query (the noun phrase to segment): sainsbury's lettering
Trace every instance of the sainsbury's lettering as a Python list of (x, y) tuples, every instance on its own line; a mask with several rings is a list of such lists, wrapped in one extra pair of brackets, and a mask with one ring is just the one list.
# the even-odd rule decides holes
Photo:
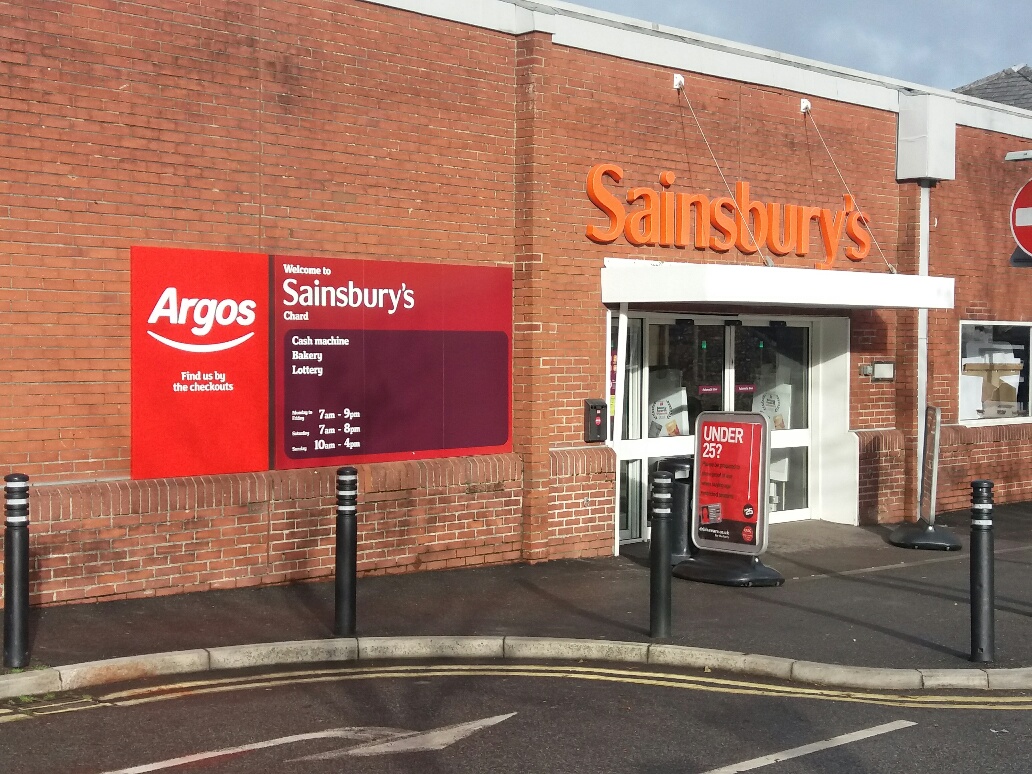
[(349, 281), (347, 286), (321, 285), (318, 279), (311, 285), (299, 285), (297, 279), (289, 278), (284, 281), (282, 287), (286, 296), (284, 306), (318, 307), (387, 308), (389, 316), (395, 314), (399, 308), (412, 309), (415, 305), (415, 292), (403, 282), (399, 289), (381, 288), (362, 288)]
[(843, 235), (848, 239), (844, 252), (846, 258), (854, 262), (862, 261), (869, 253), (872, 245), (868, 215), (857, 210), (853, 197), (845, 194), (841, 210), (752, 200), (748, 182), (736, 181), (734, 196), (708, 197), (702, 194), (667, 190), (677, 181), (673, 172), (665, 171), (658, 177), (662, 191), (644, 187), (629, 187), (625, 196), (629, 210), (619, 196), (606, 187), (606, 179), (618, 184), (623, 180), (624, 170), (616, 164), (604, 163), (593, 166), (587, 176), (586, 191), (588, 198), (609, 219), (606, 226), (588, 223), (585, 234), (591, 241), (608, 245), (623, 236), (630, 245), (687, 248), (725, 253), (734, 248), (745, 254), (752, 254), (763, 248), (778, 256), (793, 252), (800, 257), (807, 257), (811, 244), (811, 224), (816, 222), (824, 250), (824, 260), (817, 263), (817, 268), (830, 268), (838, 254)]

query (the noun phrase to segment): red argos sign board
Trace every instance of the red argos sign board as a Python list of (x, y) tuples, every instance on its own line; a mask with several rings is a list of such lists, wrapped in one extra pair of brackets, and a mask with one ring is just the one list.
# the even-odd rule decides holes
[(131, 249), (132, 439), (131, 470), (133, 478), (166, 477), (265, 470), (268, 466), (269, 328), (268, 255), (146, 248)]
[(512, 274), (509, 268), (290, 257), (143, 248), (133, 250), (133, 388), (132, 469), (134, 478), (225, 473), (511, 451), (511, 382)]
[(1011, 208), (1010, 222), (1013, 235), (1019, 247), (1027, 254), (1032, 256), (1032, 179), (1018, 191)]

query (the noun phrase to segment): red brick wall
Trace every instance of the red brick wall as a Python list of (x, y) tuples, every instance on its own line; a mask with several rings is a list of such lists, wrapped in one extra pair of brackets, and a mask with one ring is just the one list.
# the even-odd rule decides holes
[[(362, 571), (414, 570), (598, 551), (600, 529), (612, 529), (612, 513), (603, 514), (604, 473), (580, 471), (572, 484), (550, 470), (557, 404), (571, 412), (583, 395), (600, 395), (602, 382), (583, 383), (590, 358), (602, 358), (603, 325), (588, 334), (597, 352), (568, 347), (554, 319), (570, 314), (548, 264), (556, 243), (550, 228), (551, 127), (543, 83), (552, 39), (539, 33), (522, 39), (360, 2), (240, 3), (227, 7), (177, 2), (107, 4), (33, 1), (0, 6), (0, 100), (0, 242), (0, 333), (10, 378), (0, 394), (0, 467), (30, 474), (33, 484), (35, 593), (39, 600), (56, 601), (315, 578), (329, 569), (332, 513), (326, 470), (168, 481), (129, 482), (128, 254), (134, 243), (298, 254), (513, 265), (516, 279), (514, 334), (514, 446), (520, 456), (426, 462), (433, 482), (378, 485), (363, 495)], [(580, 517), (572, 504), (554, 526), (548, 510), (554, 486), (584, 488), (584, 537), (553, 538)], [(362, 467), (370, 482), (398, 476), (396, 465)], [(597, 279), (579, 303), (598, 320)]]
[(966, 509), (970, 507), (971, 480), (988, 479), (994, 482), (994, 499), (996, 503), (1018, 502), (1032, 500), (1032, 473), (1029, 468), (1032, 457), (1032, 424), (1002, 425), (1001, 426), (975, 427), (948, 426), (943, 428), (940, 443), (940, 463), (937, 494), (937, 512)]
[[(32, 487), (30, 496), (31, 534), (30, 580), (33, 604), (172, 593), (326, 577), (332, 575), (334, 563), (335, 470), (323, 468), (300, 471), (134, 482)], [(359, 467), (358, 566), (360, 574), (377, 574), (514, 561), (520, 558), (521, 466), (517, 455), (391, 463)]]
[(40, 482), (127, 476), (129, 452), (128, 247), (145, 244), (348, 257), (510, 264), (513, 238), (514, 45), (511, 37), (358, 2), (254, 3), (147, 2), (106, 3), (30, 0), (0, 5), (0, 193), (0, 335), (9, 382), (0, 394), (0, 467), (16, 466)]
[(907, 492), (905, 469), (905, 454), (903, 433), (895, 429), (858, 431), (860, 451), (859, 504), (858, 510), (860, 523), (867, 525), (899, 521), (907, 506), (905, 499)]
[[(171, 593), (330, 577), (334, 566), (335, 477), (332, 468), (300, 471), (107, 484), (38, 486), (31, 489), (31, 585), (34, 604)], [(381, 464), (359, 467), (359, 573), (376, 574), (454, 568), (521, 559), (522, 466), (516, 454)], [(548, 558), (600, 556), (612, 553), (614, 536), (613, 509), (614, 456), (608, 448), (558, 450), (552, 454)]]
[[(875, 382), (869, 377), (861, 376), (861, 366), (873, 366), (874, 361), (892, 361), (897, 363), (897, 370), (903, 367), (898, 349), (904, 336), (901, 322), (902, 313), (889, 310), (865, 310), (852, 313), (850, 323), (851, 379), (850, 426), (856, 430), (870, 430), (896, 427), (898, 421), (897, 386), (903, 379), (899, 375), (896, 382)], [(909, 362), (913, 359), (905, 356), (901, 358)]]
[[(564, 391), (568, 400), (559, 402), (559, 442), (576, 440), (581, 434), (582, 398), (604, 395), (606, 374), (604, 318), (597, 302), (599, 272), (606, 256), (703, 263), (761, 263), (757, 255), (656, 247), (633, 247), (623, 238), (604, 246), (588, 241), (584, 230), (589, 223), (605, 225), (607, 220), (585, 195), (586, 172), (597, 162), (613, 162), (624, 168), (624, 182), (607, 184), (613, 192), (641, 186), (659, 189), (658, 174), (669, 169), (677, 176), (671, 190), (723, 195), (727, 192), (691, 113), (671, 87), (671, 69), (556, 47), (549, 63), (556, 85), (549, 95), (554, 143), (560, 149), (551, 180), (554, 200), (563, 204), (549, 214), (560, 250), (552, 262), (553, 292), (556, 296), (558, 335), (565, 343), (566, 355), (552, 364), (584, 389)], [(749, 181), (753, 199), (839, 209), (844, 188), (812, 123), (799, 112), (801, 94), (685, 72), (687, 94), (729, 183)], [(813, 98), (813, 115), (853, 193), (874, 222), (875, 233), (889, 263), (897, 263), (898, 187), (894, 179), (896, 118), (895, 114)], [(813, 267), (824, 254), (815, 228), (808, 258), (791, 255), (774, 259), (778, 266)], [(855, 266), (840, 254), (836, 268), (885, 272), (885, 265), (876, 249), (869, 258)], [(872, 358), (881, 351), (865, 344), (859, 350)], [(892, 334), (880, 334), (892, 354)], [(866, 405), (869, 394), (861, 392), (859, 403)], [(874, 393), (880, 399), (885, 390), (879, 387)]]
[[(129, 247), (148, 244), (308, 255), (509, 265), (514, 271), (514, 454), (362, 467), (362, 571), (391, 572), (499, 561), (593, 555), (613, 550), (613, 454), (581, 444), (583, 399), (606, 395), (605, 311), (598, 300), (599, 274), (604, 256), (758, 264), (759, 256), (591, 243), (584, 227), (601, 219), (583, 192), (588, 168), (605, 160), (624, 166), (623, 185), (656, 187), (664, 169), (677, 174), (676, 190), (723, 195), (723, 183), (692, 115), (670, 86), (670, 69), (563, 48), (542, 32), (515, 37), (352, 0), (234, 3), (32, 0), (0, 5), (0, 348), (7, 375), (0, 390), (0, 467), (32, 475), (37, 600), (58, 601), (311, 578), (329, 572), (332, 506), (327, 469), (169, 481), (129, 482)], [(749, 181), (753, 199), (838, 208), (844, 190), (824, 141), (870, 220), (879, 246), (858, 266), (839, 258), (836, 268), (915, 271), (916, 186), (894, 182), (896, 115), (776, 89), (686, 73), (686, 93), (729, 182)], [(959, 276), (957, 311), (932, 315), (931, 393), (955, 422), (957, 320), (962, 316), (1029, 319), (1021, 273), (999, 263), (1010, 251), (1000, 215), (1021, 174), (1016, 165), (983, 163), (1013, 148), (1014, 139), (961, 128), (958, 134), (958, 179), (933, 191), (933, 273)], [(850, 422), (862, 434), (862, 509), (867, 519), (895, 518), (907, 497), (894, 472), (914, 469), (914, 313), (857, 312), (852, 315), (852, 371), (883, 356), (897, 360), (897, 383), (885, 386), (854, 377)], [(1005, 496), (1020, 496), (1031, 474), (1014, 461)], [(815, 234), (809, 258), (777, 258), (780, 266), (813, 266), (823, 255)], [(799, 109), (800, 96), (809, 97), (820, 134)]]
[(981, 477), (995, 480), (995, 500), (1000, 503), (1032, 499), (1032, 424), (963, 427), (958, 422), (960, 320), (1032, 322), (1032, 271), (1010, 266), (1010, 258), (1016, 246), (1008, 223), (1011, 203), (1019, 188), (1032, 176), (1027, 164), (1003, 162), (1005, 153), (1028, 145), (1025, 139), (958, 126), (956, 180), (943, 182), (931, 191), (931, 274), (956, 277), (955, 309), (929, 314), (929, 401), (943, 410), (937, 509), (941, 511), (964, 509), (970, 506), (970, 481)]
[(550, 490), (550, 521), (549, 538), (551, 558), (577, 558), (613, 554), (615, 538), (614, 510), (616, 457), (608, 447), (589, 448), (557, 450), (551, 454), (552, 482)]

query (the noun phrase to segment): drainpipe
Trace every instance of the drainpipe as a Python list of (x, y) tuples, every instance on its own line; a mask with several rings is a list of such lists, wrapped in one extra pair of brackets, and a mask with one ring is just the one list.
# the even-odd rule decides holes
[[(920, 505), (924, 471), (922, 462), (923, 458), (925, 412), (928, 390), (928, 308), (919, 308), (918, 313), (917, 352), (917, 439), (917, 490), (916, 494), (917, 516), (921, 517)], [(930, 206), (930, 191), (937, 181), (931, 179), (920, 179), (919, 184), (919, 234), (918, 238), (919, 276), (929, 276)]]

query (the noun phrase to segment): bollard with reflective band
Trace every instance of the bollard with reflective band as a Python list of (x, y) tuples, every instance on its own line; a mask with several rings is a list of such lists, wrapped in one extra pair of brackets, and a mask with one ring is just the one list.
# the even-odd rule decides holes
[(334, 635), (340, 637), (354, 637), (356, 629), (357, 565), (357, 510), (358, 478), (357, 469), (353, 467), (342, 467), (337, 470), (337, 499), (335, 565), (335, 612)]
[(29, 518), (28, 497), (29, 489), (28, 476), (21, 474), (10, 474), (4, 477), (5, 512), (4, 627), (3, 660), (4, 668), (25, 668), (29, 662), (28, 629), (29, 599)]
[(650, 633), (653, 638), (669, 637), (670, 633), (671, 605), (671, 585), (672, 519), (672, 503), (673, 491), (672, 474), (665, 471), (658, 471), (652, 475), (652, 484), (650, 498), (651, 518), (650, 571)]
[(982, 663), (994, 662), (995, 657), (994, 626), (994, 546), (992, 514), (993, 510), (993, 482), (988, 480), (976, 480), (971, 482), (971, 531), (970, 564), (971, 661)]

